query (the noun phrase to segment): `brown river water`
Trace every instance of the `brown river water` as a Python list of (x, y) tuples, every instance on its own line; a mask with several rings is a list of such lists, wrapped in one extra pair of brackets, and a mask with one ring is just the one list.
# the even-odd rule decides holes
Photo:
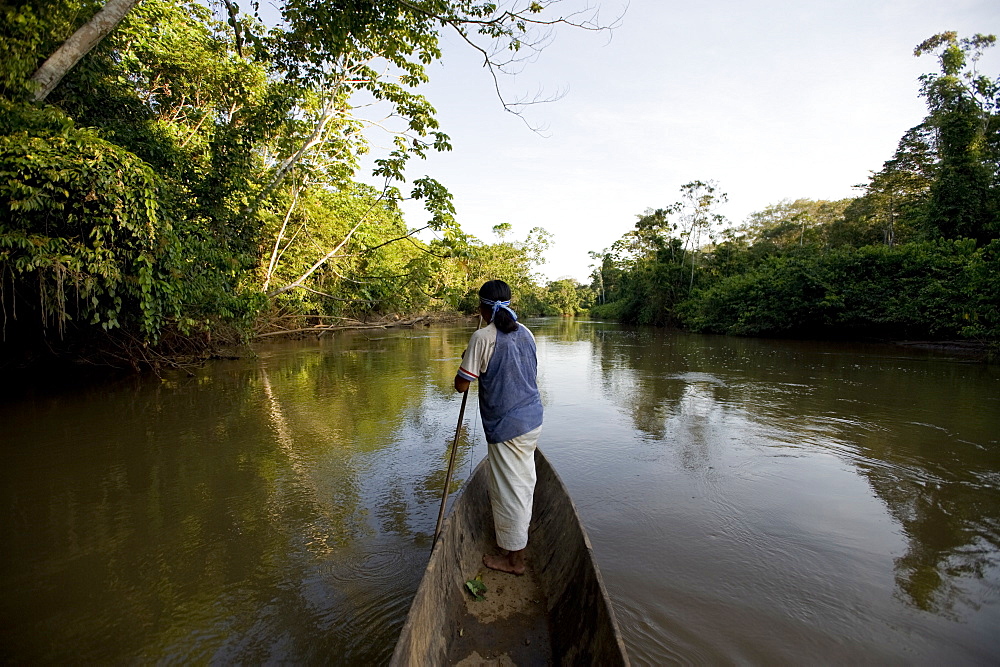
[[(577, 320), (529, 320), (536, 337), (546, 422), (540, 445), (568, 487), (590, 537), (634, 664), (980, 664), (1000, 662), (1000, 369), (949, 356), (886, 345), (757, 340), (699, 336)], [(68, 386), (40, 377), (37, 386), (6, 388), (0, 418), (0, 662), (26, 664), (382, 664), (389, 658), (427, 559), (461, 399), (450, 386), (472, 325), (353, 333), (325, 339), (267, 344), (244, 360), (215, 362), (195, 371)], [(486, 452), (473, 389), (459, 451), (454, 491)]]

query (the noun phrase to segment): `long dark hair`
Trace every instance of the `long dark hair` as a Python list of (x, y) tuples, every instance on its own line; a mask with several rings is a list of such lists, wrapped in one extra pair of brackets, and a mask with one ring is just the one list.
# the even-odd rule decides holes
[[(511, 289), (509, 285), (501, 280), (490, 280), (480, 288), (478, 293), (480, 297), (494, 301), (511, 301)], [(499, 308), (494, 316), (492, 320), (497, 329), (505, 333), (510, 333), (516, 330), (518, 326), (517, 322), (505, 308)]]

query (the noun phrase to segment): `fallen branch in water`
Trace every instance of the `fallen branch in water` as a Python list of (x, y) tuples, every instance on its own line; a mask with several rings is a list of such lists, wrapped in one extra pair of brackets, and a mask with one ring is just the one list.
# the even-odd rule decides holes
[(430, 324), (434, 319), (427, 316), (421, 316), (409, 320), (391, 321), (369, 324), (364, 323), (337, 325), (319, 325), (308, 327), (259, 333), (255, 338), (260, 338), (283, 335), (314, 333), (320, 334), (330, 332), (350, 330), (379, 329), (414, 326), (420, 323)]

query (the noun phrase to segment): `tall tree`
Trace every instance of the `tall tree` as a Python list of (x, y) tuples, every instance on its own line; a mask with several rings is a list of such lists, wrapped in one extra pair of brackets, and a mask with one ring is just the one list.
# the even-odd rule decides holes
[(827, 243), (830, 226), (841, 218), (850, 200), (831, 201), (825, 200), (802, 199), (786, 200), (768, 206), (762, 210), (753, 213), (734, 231), (755, 247), (757, 253), (789, 251), (794, 248), (819, 247)]
[(992, 79), (979, 73), (975, 67), (984, 49), (995, 45), (996, 36), (978, 34), (970, 38), (959, 38), (954, 31), (937, 34), (918, 45), (913, 53), (918, 56), (934, 52), (938, 57), (940, 72), (921, 76), (921, 94), (927, 101), (930, 112), (927, 122), (936, 130), (938, 161), (936, 177), (930, 189), (928, 220), (947, 238), (969, 237), (983, 243), (1000, 234), (995, 191), (998, 156), (990, 149), (998, 143), (996, 134), (1000, 129), (996, 116), (997, 95), (1000, 90), (1000, 79)]
[(866, 188), (865, 197), (872, 208), (872, 221), (880, 232), (885, 245), (894, 246), (899, 239), (909, 240), (919, 233), (926, 222), (928, 201), (935, 176), (936, 167), (934, 153), (936, 146), (935, 134), (927, 122), (908, 130), (900, 141), (893, 158), (884, 163), (882, 170), (872, 175)]

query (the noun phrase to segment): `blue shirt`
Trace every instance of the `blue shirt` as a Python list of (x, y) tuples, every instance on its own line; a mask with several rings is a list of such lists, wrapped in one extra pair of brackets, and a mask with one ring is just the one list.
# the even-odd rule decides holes
[(543, 421), (543, 409), (536, 382), (537, 362), (535, 342), (529, 331), (520, 323), (515, 331), (507, 333), (497, 330), (495, 348), (486, 369), (479, 377), (479, 406), (487, 441), (491, 443), (503, 442), (525, 434), (541, 426)]

